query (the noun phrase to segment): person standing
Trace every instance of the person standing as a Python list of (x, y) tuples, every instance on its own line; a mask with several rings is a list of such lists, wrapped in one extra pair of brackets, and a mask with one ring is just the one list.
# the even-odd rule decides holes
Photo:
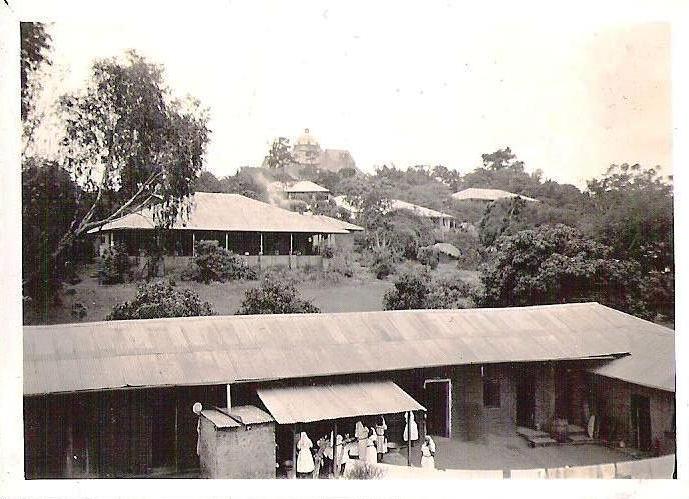
[(403, 439), (405, 442), (409, 442), (412, 447), (414, 442), (418, 439), (418, 427), (415, 421), (414, 417), (414, 413), (410, 411), (408, 414), (408, 420), (406, 421), (405, 428), (403, 434)]
[(311, 450), (313, 444), (305, 432), (301, 432), (300, 438), (297, 444), (297, 452), (298, 452), (296, 469), (297, 473), (297, 477), (304, 477), (308, 474), (314, 471), (315, 466)]
[(340, 467), (340, 475), (345, 475), (346, 467), (351, 460), (351, 455), (352, 451), (356, 448), (355, 439), (350, 438), (349, 434), (346, 434), (340, 446), (341, 454), (338, 460)]
[(314, 457), (314, 463), (313, 478), (320, 478), (320, 471), (323, 463), (326, 445), (327, 437), (323, 435), (317, 442), (317, 450)]
[(369, 435), (369, 431), (363, 424), (359, 419), (355, 426), (355, 436), (357, 440), (358, 456), (358, 460), (365, 460), (366, 449), (367, 445), (367, 439)]
[(425, 438), (421, 448), (422, 457), (421, 458), (421, 467), (427, 469), (435, 469), (435, 463), (434, 458), (436, 450), (435, 444), (431, 437), (428, 434)]
[(385, 432), (387, 428), (384, 417), (381, 415), (375, 427), (376, 437), (376, 445), (378, 457), (378, 462), (382, 462), (383, 454), (388, 453), (387, 444), (387, 440), (385, 437)]

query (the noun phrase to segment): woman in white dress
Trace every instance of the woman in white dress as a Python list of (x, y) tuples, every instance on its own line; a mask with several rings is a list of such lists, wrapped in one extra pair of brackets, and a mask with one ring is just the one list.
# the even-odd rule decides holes
[(382, 462), (383, 453), (384, 454), (388, 452), (387, 445), (387, 440), (385, 437), (385, 430), (387, 430), (387, 426), (383, 416), (380, 416), (379, 420), (375, 427), (376, 435), (376, 445), (378, 456), (378, 462)]
[(434, 458), (436, 449), (435, 444), (431, 437), (427, 435), (421, 448), (422, 457), (421, 458), (421, 467), (427, 469), (435, 469), (435, 463)]
[(313, 473), (315, 467), (313, 457), (311, 451), (313, 444), (305, 432), (301, 432), (300, 438), (297, 444), (297, 449), (298, 453), (297, 460), (297, 476), (303, 476), (310, 473)]
[(364, 460), (366, 451), (367, 443), (367, 439), (369, 435), (369, 431), (363, 424), (361, 421), (357, 421), (355, 428), (355, 436), (357, 440), (358, 456), (358, 460)]
[(406, 442), (411, 442), (412, 448), (414, 441), (418, 440), (418, 427), (414, 417), (414, 413), (410, 411), (408, 414), (409, 418), (405, 425), (405, 428), (403, 434), (403, 440)]

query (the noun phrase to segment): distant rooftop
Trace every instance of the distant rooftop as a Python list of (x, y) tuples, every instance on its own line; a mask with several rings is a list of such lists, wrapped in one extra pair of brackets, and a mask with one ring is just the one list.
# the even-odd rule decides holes
[(414, 212), (417, 216), (428, 218), (455, 218), (454, 216), (425, 207), (397, 199), (393, 199), (391, 202), (391, 210), (398, 210), (402, 209)]
[[(399, 210), (407, 210), (412, 212), (418, 216), (428, 218), (456, 218), (452, 215), (445, 213), (422, 206), (396, 199), (390, 200), (391, 204), (390, 211)], [(333, 198), (334, 202), (340, 207), (350, 212), (355, 214), (359, 211), (349, 203), (344, 195), (340, 195)]]
[[(193, 196), (191, 212), (186, 220), (178, 219), (171, 228), (181, 230), (237, 231), (254, 232), (289, 232), (312, 233), (348, 233), (345, 229), (336, 227), (332, 224), (311, 216), (304, 215), (237, 194), (213, 193), (198, 192)], [(94, 229), (88, 232), (93, 233), (101, 231), (131, 229), (154, 229), (155, 223), (152, 210), (147, 208), (139, 212), (130, 214), (105, 225), (100, 229)]]
[(296, 193), (315, 193), (320, 192), (325, 193), (330, 192), (328, 189), (310, 181), (299, 181), (294, 184), (290, 186), (285, 187), (285, 192)]
[(522, 199), (526, 201), (538, 202), (538, 200), (530, 197), (498, 189), (482, 188), (468, 188), (461, 191), (454, 193), (451, 197), (456, 200), (478, 200), (495, 201), (501, 199), (520, 197)]

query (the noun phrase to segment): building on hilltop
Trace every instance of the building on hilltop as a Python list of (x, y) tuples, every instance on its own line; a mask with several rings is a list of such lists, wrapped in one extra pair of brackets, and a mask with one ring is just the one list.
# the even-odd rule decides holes
[[(287, 174), (296, 179), (302, 178), (306, 176), (313, 178), (319, 173), (323, 171), (338, 172), (343, 169), (348, 169), (357, 170), (357, 166), (351, 154), (348, 150), (338, 149), (322, 149), (318, 141), (308, 128), (294, 141), (291, 151), (294, 162), (290, 165), (281, 168), (281, 173)], [(263, 162), (262, 169), (268, 168), (267, 157)]]

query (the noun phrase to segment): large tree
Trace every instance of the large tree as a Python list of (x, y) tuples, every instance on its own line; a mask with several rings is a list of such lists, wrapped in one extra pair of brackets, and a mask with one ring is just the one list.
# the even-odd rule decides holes
[(30, 77), (42, 64), (46, 64), (50, 65), (52, 62), (49, 56), (52, 39), (43, 23), (31, 22), (20, 22), (20, 49), (21, 53), (20, 68), (21, 100), (21, 114), (22, 120), (26, 120), (32, 105), (33, 98), (32, 87), (30, 83)]
[(602, 177), (588, 181), (588, 186), (592, 207), (589, 216), (582, 220), (581, 225), (585, 233), (611, 247), (614, 256), (619, 259), (630, 259), (639, 263), (644, 276), (641, 286), (649, 308), (671, 320), (674, 318), (674, 226), (672, 178), (661, 176), (656, 169), (632, 165), (612, 165)]
[(273, 142), (267, 156), (265, 158), (265, 164), (270, 168), (274, 169), (283, 168), (294, 163), (294, 160), (291, 151), (289, 138), (284, 137), (278, 137)]
[(65, 166), (86, 192), (93, 193), (88, 199), (78, 199), (77, 203), (88, 202), (88, 208), (71, 222), (69, 228), (51, 252), (55, 258), (76, 238), (117, 218), (151, 204), (158, 224), (164, 225), (187, 213), (189, 208), (186, 202), (193, 193), (194, 181), (201, 170), (205, 148), (209, 138), (207, 110), (202, 108), (199, 102), (191, 98), (180, 100), (173, 98), (165, 84), (163, 68), (130, 51), (123, 60), (114, 58), (95, 61), (93, 65), (91, 79), (86, 90), (61, 97), (60, 107), (66, 124), (66, 135), (64, 139)]
[(68, 229), (73, 219), (80, 215), (75, 199), (84, 195), (70, 177), (69, 173), (54, 162), (41, 161), (31, 157), (24, 160), (22, 171), (22, 259), (23, 295), (31, 300), (40, 308), (58, 297), (57, 292), (66, 273), (64, 258), (51, 258), (54, 245)]
[(596, 301), (639, 316), (650, 317), (641, 297), (639, 265), (635, 262), (619, 260), (613, 257), (611, 248), (585, 237), (576, 229), (562, 225), (556, 225), (521, 231), (511, 236), (502, 237), (498, 240), (495, 258), (481, 273), (482, 290), (475, 297), (478, 305), (491, 307), (518, 306), (589, 301)]

